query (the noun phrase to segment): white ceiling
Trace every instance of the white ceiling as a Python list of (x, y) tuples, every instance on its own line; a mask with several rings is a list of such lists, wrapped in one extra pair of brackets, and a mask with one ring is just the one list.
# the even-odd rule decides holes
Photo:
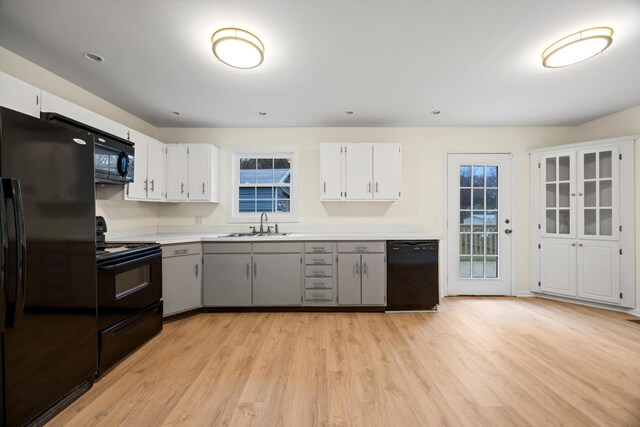
[[(206, 0), (0, 0), (0, 45), (65, 78), (157, 126), (189, 127), (246, 126), (545, 126), (577, 124), (640, 104), (640, 0)], [(576, 31), (598, 25), (614, 27), (614, 43), (605, 53), (583, 63), (563, 69), (543, 69), (539, 55), (551, 42)], [(210, 36), (216, 29), (234, 25), (256, 33), (266, 45), (264, 65), (252, 70), (236, 70), (217, 61), (210, 50)], [(86, 50), (106, 57), (103, 64), (91, 63), (82, 57)], [(436, 117), (429, 112), (436, 109), (443, 111)], [(170, 111), (181, 111), (179, 118)]]

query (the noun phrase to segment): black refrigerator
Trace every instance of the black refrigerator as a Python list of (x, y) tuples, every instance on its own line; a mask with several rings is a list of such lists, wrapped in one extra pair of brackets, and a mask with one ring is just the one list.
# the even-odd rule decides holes
[(0, 259), (0, 320), (2, 386), (1, 393), (1, 425), (9, 427), (33, 423), (40, 424), (90, 387), (97, 369), (97, 325), (95, 227), (95, 192), (93, 170), (93, 140), (90, 134), (72, 130), (0, 107), (0, 174), (1, 180), (0, 226), (2, 253)]

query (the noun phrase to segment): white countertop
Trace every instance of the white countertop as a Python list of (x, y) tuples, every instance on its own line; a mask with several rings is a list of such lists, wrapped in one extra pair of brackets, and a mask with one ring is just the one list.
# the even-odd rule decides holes
[(164, 245), (185, 243), (204, 242), (245, 242), (249, 243), (271, 241), (371, 241), (394, 240), (441, 240), (440, 236), (429, 235), (422, 233), (394, 233), (388, 232), (382, 233), (378, 232), (372, 233), (334, 233), (318, 232), (314, 233), (294, 232), (286, 236), (262, 236), (240, 237), (221, 237), (230, 233), (161, 233), (136, 235), (106, 240), (117, 242), (156, 242)]

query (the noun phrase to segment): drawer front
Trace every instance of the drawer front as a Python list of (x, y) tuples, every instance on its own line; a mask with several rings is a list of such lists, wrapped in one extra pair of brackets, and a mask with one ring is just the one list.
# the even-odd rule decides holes
[(371, 252), (378, 253), (384, 253), (385, 249), (385, 242), (375, 241), (377, 242), (338, 242), (338, 252), (346, 252), (367, 253)]
[(333, 290), (329, 289), (324, 290), (305, 290), (305, 301), (333, 301)]
[(333, 289), (333, 279), (331, 278), (320, 277), (316, 278), (311, 278), (307, 277), (309, 278), (305, 278), (305, 289)]
[(330, 242), (306, 242), (304, 245), (305, 253), (333, 253), (333, 244)]
[(253, 253), (298, 253), (302, 252), (302, 243), (286, 242), (266, 242), (262, 243), (253, 243)]
[(333, 265), (333, 254), (307, 253), (305, 256), (305, 265)]
[(203, 246), (203, 251), (205, 254), (228, 253), (251, 253), (251, 243), (204, 243)]
[(202, 253), (202, 244), (198, 243), (191, 244), (167, 245), (162, 245), (162, 254), (163, 258), (178, 256), (194, 255)]
[(333, 266), (305, 266), (305, 277), (333, 277)]

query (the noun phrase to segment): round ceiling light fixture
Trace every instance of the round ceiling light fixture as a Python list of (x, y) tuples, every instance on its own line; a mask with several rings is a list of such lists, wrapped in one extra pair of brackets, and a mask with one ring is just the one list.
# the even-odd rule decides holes
[(248, 31), (237, 28), (224, 28), (217, 31), (213, 34), (211, 39), (212, 45), (212, 50), (217, 59), (229, 66), (241, 69), (249, 69), (257, 67), (262, 64), (264, 57), (264, 45), (258, 37)]
[(613, 29), (609, 27), (595, 27), (574, 33), (557, 41), (544, 50), (542, 54), (542, 65), (546, 68), (559, 68), (579, 63), (595, 56), (601, 53), (611, 45), (612, 41)]

